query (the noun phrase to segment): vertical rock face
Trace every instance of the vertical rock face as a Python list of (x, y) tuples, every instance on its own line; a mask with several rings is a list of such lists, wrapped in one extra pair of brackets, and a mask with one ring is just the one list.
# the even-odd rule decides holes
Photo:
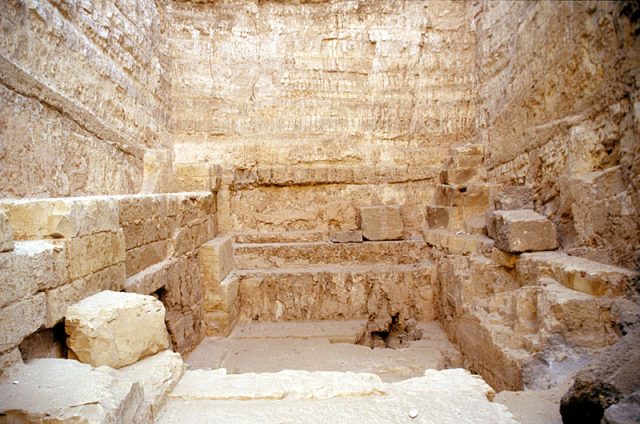
[(170, 344), (165, 322), (165, 310), (163, 304), (152, 297), (133, 293), (121, 293), (109, 291), (103, 291), (68, 308), (66, 313), (65, 330), (68, 336), (67, 342), (70, 349), (81, 361), (96, 366), (106, 365), (117, 368), (129, 365), (144, 357), (168, 348)]
[(536, 197), (536, 206), (557, 225), (560, 245), (574, 254), (598, 261), (633, 268), (637, 266), (634, 257), (640, 246), (640, 100), (637, 81), (637, 65), (640, 60), (637, 5), (633, 2), (506, 2), (484, 1), (477, 3), (476, 56), (480, 124), (479, 141), (486, 144), (485, 157), (489, 180), (501, 184), (531, 186)]
[(360, 2), (252, 2), (227, 0), (202, 4), (191, 2), (171, 2), (167, 10), (169, 48), (172, 59), (176, 65), (172, 78), (177, 162), (219, 161), (226, 167), (245, 167), (257, 164), (295, 164), (343, 160), (347, 164), (359, 163), (397, 165), (418, 162), (423, 159), (412, 153), (422, 145), (463, 141), (473, 136), (475, 111), (473, 71), (474, 62), (472, 25), (466, 2), (422, 2), (382, 1)]
[(64, 196), (90, 194), (135, 193), (140, 189), (143, 175), (143, 160), (145, 149), (169, 148), (172, 144), (164, 132), (167, 119), (168, 85), (163, 57), (164, 42), (161, 33), (160, 12), (155, 2), (145, 0), (141, 3), (89, 2), (62, 3), (51, 1), (32, 3), (19, 0), (3, 3), (0, 25), (0, 115), (2, 119), (0, 130), (2, 138), (11, 141), (4, 144), (4, 154), (0, 155), (0, 196)]

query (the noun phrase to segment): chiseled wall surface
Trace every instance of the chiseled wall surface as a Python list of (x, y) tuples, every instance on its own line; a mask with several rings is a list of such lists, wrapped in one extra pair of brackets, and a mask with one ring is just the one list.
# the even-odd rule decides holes
[(478, 138), (487, 145), (485, 161), (491, 181), (501, 183), (532, 184), (536, 195), (536, 208), (552, 218), (559, 226), (562, 247), (572, 253), (599, 261), (635, 268), (634, 255), (640, 248), (640, 74), (640, 32), (637, 7), (628, 2), (501, 2), (483, 1), (475, 4), (477, 24), (477, 65), (479, 100), (479, 123)]
[(476, 110), (474, 87), (474, 35), (469, 17), (469, 2), (381, 1), (326, 1), (300, 2), (225, 0), (205, 3), (171, 2), (167, 5), (168, 36), (172, 61), (172, 102), (174, 109), (172, 128), (175, 137), (177, 162), (213, 161), (227, 168), (248, 168), (256, 165), (295, 164), (365, 164), (369, 166), (419, 164), (422, 158), (419, 152), (426, 146), (468, 141), (474, 137)]
[(142, 185), (144, 153), (146, 149), (170, 148), (170, 140), (164, 133), (167, 120), (167, 103), (169, 87), (164, 68), (161, 12), (153, 0), (127, 1), (39, 1), (7, 0), (0, 3), (0, 197), (60, 196), (138, 192)]

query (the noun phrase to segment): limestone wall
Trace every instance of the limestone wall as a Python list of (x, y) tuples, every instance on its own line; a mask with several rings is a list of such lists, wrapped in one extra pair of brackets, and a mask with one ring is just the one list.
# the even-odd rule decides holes
[(182, 352), (192, 349), (204, 336), (203, 288), (197, 254), (200, 246), (216, 235), (215, 196), (210, 193), (181, 193), (155, 195), (96, 196), (40, 199), (0, 200), (0, 209), (6, 211), (6, 221), (2, 223), (2, 239), (15, 239), (13, 249), (5, 243), (0, 257), (0, 358), (15, 351), (17, 347), (37, 330), (52, 328), (64, 318), (67, 307), (102, 290), (125, 291), (157, 295), (167, 309), (166, 321), (175, 349)]
[(385, 203), (407, 204), (408, 219), (420, 223), (423, 206), (431, 194), (434, 180), (451, 144), (472, 141), (475, 131), (474, 38), (465, 2), (383, 2), (379, 1), (301, 2), (222, 1), (201, 3), (171, 2), (167, 5), (168, 35), (172, 61), (171, 75), (174, 110), (172, 124), (178, 173), (193, 164), (211, 162), (221, 165), (223, 174), (219, 208), (222, 231), (281, 231), (335, 227), (356, 228), (358, 206)]
[(168, 5), (169, 39), (172, 61), (172, 92), (175, 111), (173, 124), (178, 162), (214, 161), (241, 167), (256, 165), (341, 162), (374, 165), (383, 163), (404, 165), (419, 160), (414, 154), (423, 146), (467, 140), (473, 136), (475, 125), (475, 105), (473, 93), (474, 39), (464, 2), (365, 1), (317, 2), (240, 1), (227, 0), (212, 3), (173, 2)]
[(638, 35), (637, 7), (630, 2), (503, 2), (484, 1), (476, 4), (477, 32), (477, 64), (479, 99), (479, 140), (487, 145), (485, 162), (490, 180), (499, 183), (533, 185), (536, 197), (536, 209), (550, 217), (558, 224), (562, 247), (572, 253), (602, 262), (634, 267), (634, 254), (640, 247), (640, 92), (638, 88), (638, 71), (640, 63), (640, 39)]
[(146, 150), (171, 152), (170, 141), (164, 132), (167, 119), (168, 84), (163, 49), (161, 13), (153, 0), (131, 1), (40, 1), (6, 0), (0, 6), (0, 196), (36, 196), (41, 197), (95, 194), (136, 193), (142, 186), (144, 157)]

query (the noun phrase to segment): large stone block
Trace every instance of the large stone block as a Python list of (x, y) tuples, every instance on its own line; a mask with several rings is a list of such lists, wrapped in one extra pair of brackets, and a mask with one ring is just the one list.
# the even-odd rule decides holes
[(34, 359), (27, 364), (13, 368), (8, 379), (0, 382), (0, 410), (2, 422), (15, 423), (88, 423), (96, 424), (123, 423), (147, 424), (150, 420), (136, 421), (136, 414), (143, 401), (143, 390), (140, 384), (133, 382), (117, 370), (104, 367), (96, 368), (73, 360), (57, 359)]
[(487, 229), (489, 236), (495, 240), (496, 247), (507, 252), (515, 253), (519, 252), (553, 250), (557, 248), (558, 244), (556, 230), (554, 224), (545, 217), (531, 210), (510, 210), (508, 211), (491, 211), (487, 213)]
[(154, 354), (169, 347), (169, 339), (164, 320), (165, 316), (165, 309), (161, 302), (150, 296), (128, 293), (105, 291), (84, 299), (66, 310), (65, 330), (68, 336), (67, 343), (70, 349), (81, 361), (95, 366), (106, 365), (118, 368), (134, 363), (141, 358)]
[(118, 204), (119, 220), (120, 224), (143, 221), (145, 220), (164, 216), (168, 214), (168, 202), (167, 198), (172, 195), (137, 194), (133, 195), (116, 196), (114, 197)]
[(88, 197), (80, 197), (41, 199), (0, 200), (0, 206), (5, 209), (8, 219), (14, 230), (14, 237), (18, 240), (40, 239), (52, 237), (57, 238), (74, 238), (100, 232), (117, 231), (119, 227), (118, 218), (118, 209), (116, 203), (112, 198), (104, 196), (92, 196)]
[(364, 207), (360, 208), (361, 225), (364, 238), (368, 240), (397, 240), (403, 238), (404, 225), (401, 213), (401, 207), (398, 205), (389, 205), (387, 206), (376, 206)]
[(234, 268), (232, 236), (227, 236), (219, 235), (212, 240), (202, 245), (198, 252), (203, 281), (204, 286), (218, 286)]
[(40, 291), (57, 287), (66, 283), (68, 281), (64, 248), (53, 241), (42, 240), (36, 241), (20, 241), (15, 244), (15, 249), (10, 252), (0, 253), (0, 307), (33, 294)]
[(524, 284), (536, 284), (539, 279), (545, 277), (551, 278), (571, 289), (595, 296), (619, 296), (627, 293), (633, 279), (637, 274), (627, 269), (616, 267), (565, 254), (556, 250), (555, 252), (539, 252), (522, 254), (518, 260), (516, 265), (519, 280)]
[(118, 291), (122, 289), (125, 279), (125, 267), (123, 262), (104, 269), (78, 279), (72, 282), (46, 292), (47, 304), (47, 311), (46, 328), (52, 327), (63, 318), (68, 307), (84, 298), (105, 290), (111, 290)]
[(125, 247), (124, 236), (122, 230), (114, 232), (102, 232), (68, 240), (66, 244), (69, 279), (76, 279), (116, 264), (125, 261)]
[(46, 310), (45, 293), (39, 293), (35, 296), (9, 305), (0, 310), (0, 352), (4, 352), (20, 344), (23, 339), (40, 328), (45, 322)]
[(13, 234), (13, 230), (10, 224), (4, 211), (0, 210), (0, 252), (4, 252), (12, 250), (14, 247)]

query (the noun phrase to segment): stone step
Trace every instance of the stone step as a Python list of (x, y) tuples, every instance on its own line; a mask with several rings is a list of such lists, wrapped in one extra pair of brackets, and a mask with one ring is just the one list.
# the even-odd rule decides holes
[(421, 230), (426, 244), (445, 253), (454, 254), (458, 254), (487, 255), (491, 253), (494, 245), (494, 241), (488, 237), (478, 234), (468, 234), (461, 231), (453, 231), (445, 229), (433, 229), (430, 228)]
[(353, 263), (354, 264), (400, 264), (415, 263), (425, 256), (425, 243), (419, 239), (410, 240), (365, 242), (359, 243), (335, 243), (327, 241), (279, 243), (234, 244), (234, 261), (237, 269), (261, 269), (295, 267), (312, 267), (320, 265)]
[(327, 339), (333, 343), (355, 343), (357, 339), (367, 322), (366, 320), (348, 320), (340, 321), (327, 320), (323, 321), (303, 321), (291, 323), (256, 322), (246, 323), (236, 326), (228, 338), (235, 339), (253, 339), (276, 338), (299, 339), (323, 338)]
[(237, 233), (233, 235), (233, 239), (234, 243), (243, 244), (278, 243), (312, 242), (329, 241), (329, 231), (282, 231), (280, 232), (249, 232)]
[(418, 418), (418, 422), (484, 423), (513, 424), (518, 423), (505, 406), (489, 401), (494, 395), (493, 390), (480, 378), (461, 368), (441, 371), (428, 370), (420, 377), (393, 383), (384, 383), (374, 374), (364, 374), (329, 372), (283, 371), (278, 373), (230, 375), (221, 370), (207, 371), (189, 371), (178, 385), (158, 422), (162, 424), (188, 422), (193, 424), (214, 422), (237, 423), (255, 422), (266, 423), (294, 422), (299, 423), (351, 422), (366, 423), (395, 423), (408, 422), (413, 418)]
[(624, 268), (608, 265), (582, 258), (568, 255), (558, 251), (550, 252), (535, 252), (522, 254), (518, 260), (516, 266), (519, 279), (525, 284), (535, 284), (540, 278), (547, 277), (555, 280), (571, 289), (595, 296), (619, 296), (628, 294), (632, 286), (632, 279), (637, 276), (636, 272)]
[(390, 314), (410, 311), (416, 320), (430, 321), (435, 318), (434, 293), (433, 285), (435, 272), (435, 266), (427, 260), (418, 263), (397, 265), (379, 264), (369, 264), (327, 265), (310, 267), (243, 270), (233, 272), (239, 277), (238, 309), (240, 322), (259, 321), (315, 320), (336, 319), (365, 319), (369, 317), (370, 312), (381, 311)]

